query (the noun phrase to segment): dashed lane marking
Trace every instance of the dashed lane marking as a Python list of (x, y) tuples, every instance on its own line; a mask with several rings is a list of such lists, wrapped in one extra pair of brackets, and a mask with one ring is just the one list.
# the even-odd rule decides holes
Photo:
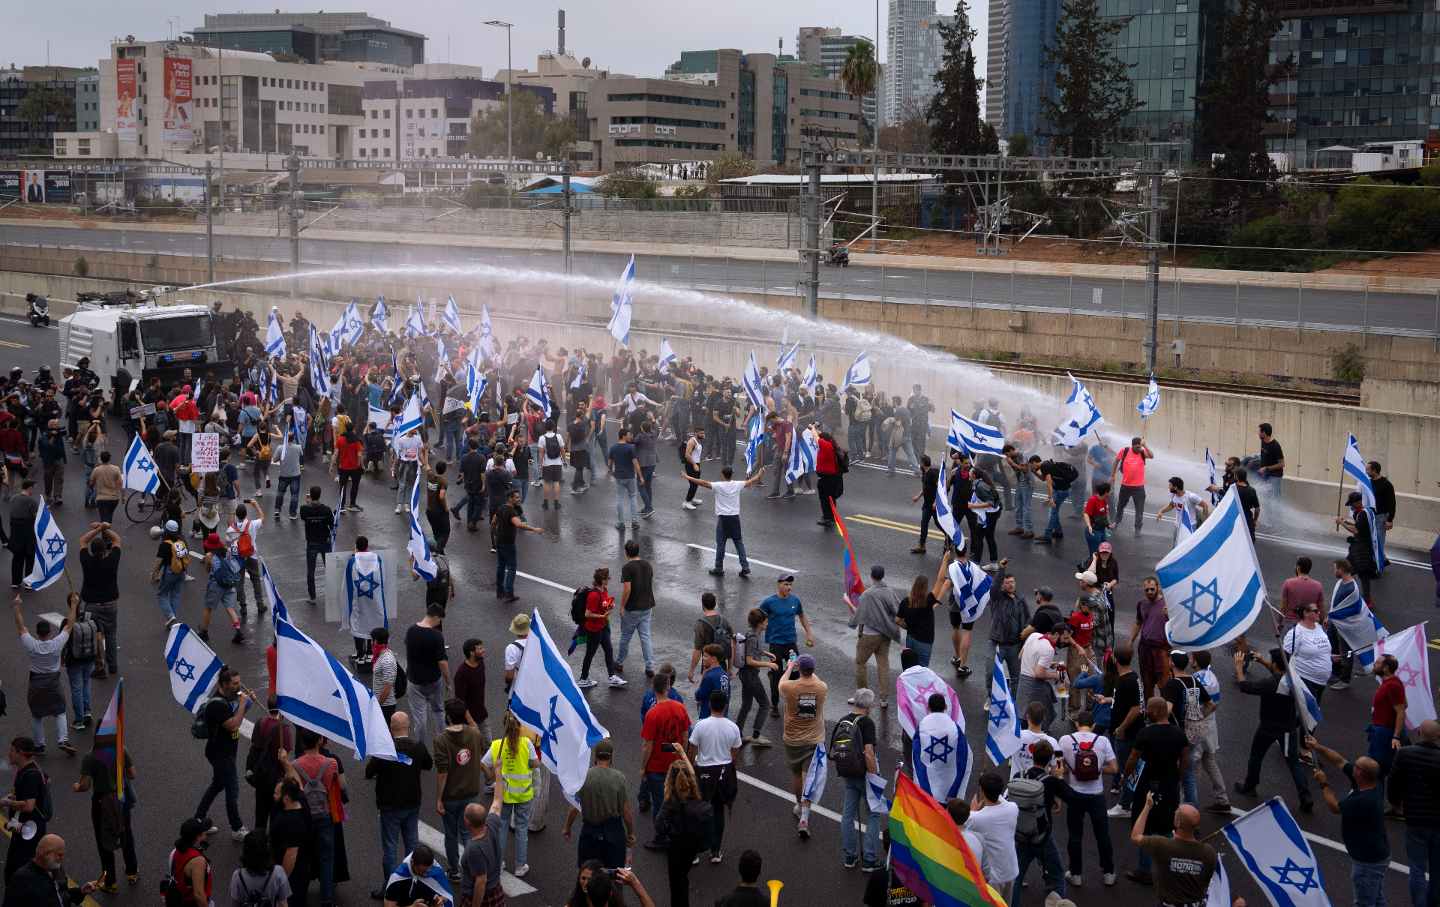
[[(747, 560), (751, 563), (790, 573), (794, 573), (799, 572), (792, 568), (747, 556)], [(687, 543), (687, 547), (698, 550), (707, 552), (713, 556), (716, 553), (713, 547), (705, 546), (694, 543)], [(738, 554), (727, 550), (725, 557), (738, 560)]]

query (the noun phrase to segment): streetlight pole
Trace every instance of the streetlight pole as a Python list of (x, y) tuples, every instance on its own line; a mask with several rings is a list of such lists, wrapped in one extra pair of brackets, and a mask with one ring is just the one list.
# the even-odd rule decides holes
[[(880, 126), (880, 99), (879, 95), (880, 87), (880, 0), (875, 1), (875, 43), (873, 49), (873, 55), (876, 78), (874, 90), (875, 98), (875, 114), (872, 124), (872, 146), (874, 153), (872, 180), (872, 207), (871, 252), (878, 252), (878, 211), (879, 149), (878, 138)], [(861, 101), (862, 107), (864, 102), (862, 97)]]
[(513, 66), (511, 56), (512, 43), (511, 38), (513, 24), (502, 20), (489, 20), (484, 23), (490, 27), (505, 28), (507, 39), (506, 99), (507, 121), (507, 162), (512, 171), (514, 166), (513, 153)]

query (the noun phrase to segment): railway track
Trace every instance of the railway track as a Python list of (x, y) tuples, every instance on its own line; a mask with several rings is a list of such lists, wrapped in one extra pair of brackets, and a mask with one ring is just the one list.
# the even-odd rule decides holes
[[(1308, 390), (1173, 378), (1163, 378), (1160, 383), (1164, 387), (1270, 397), (1281, 399), (1323, 403), (1345, 406), (1360, 406), (1361, 398), (1358, 393)], [(1008, 371), (1052, 375), (1062, 375), (1067, 372), (1082, 380), (1089, 379), (1145, 385), (1149, 380), (1147, 375), (1067, 368), (1057, 366), (1003, 361), (967, 359), (963, 361), (998, 371)]]

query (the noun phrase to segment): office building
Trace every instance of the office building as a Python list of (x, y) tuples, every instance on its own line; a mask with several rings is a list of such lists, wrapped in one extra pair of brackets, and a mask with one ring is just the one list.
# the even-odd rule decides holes
[[(840, 28), (812, 27), (801, 27), (797, 33), (796, 50), (800, 61), (819, 67), (827, 78), (839, 80), (851, 47), (859, 44), (873, 45), (869, 37), (842, 34)], [(876, 92), (862, 97), (861, 112), (865, 121), (873, 126), (877, 123), (878, 107)], [(881, 83), (877, 72), (877, 87)]]
[[(92, 71), (69, 67), (31, 66), (20, 68), (0, 69), (0, 158), (13, 159), (20, 155), (45, 154), (51, 147), (54, 134), (75, 129), (77, 110), (75, 103), (78, 80)], [(27, 104), (26, 99), (33, 94), (52, 99), (37, 110), (34, 102)]]
[(986, 121), (1002, 140), (1012, 135), (1005, 118), (1005, 74), (1007, 39), (1007, 12), (1009, 0), (989, 0), (987, 23), (986, 67), (984, 93)]
[(1271, 44), (1271, 61), (1293, 58), (1294, 75), (1271, 90), (1273, 122), (1267, 128), (1267, 150), (1291, 154), (1298, 166), (1317, 166), (1317, 151), (1337, 146), (1359, 150), (1364, 144), (1425, 139), (1430, 129), (1440, 129), (1440, 80), (1435, 63), (1440, 60), (1440, 20), (1433, 6), (1417, 0), (1384, 0), (1323, 4), (1309, 0), (1285, 0), (1280, 8), (1286, 18)]
[[(355, 145), (356, 156), (361, 159), (408, 160), (430, 158), (456, 158), (467, 154), (471, 122), (480, 112), (502, 106), (506, 90), (505, 82), (462, 77), (438, 78), (405, 78), (366, 81), (363, 86), (361, 105), (365, 121), (358, 127)], [(549, 88), (517, 84), (516, 91), (535, 95), (547, 116), (554, 113), (554, 94)]]
[[(1055, 97), (1055, 67), (1045, 62), (1045, 46), (1054, 41), (1059, 17), (1060, 0), (1004, 0), (1003, 67), (1000, 86), (1002, 139), (1017, 134), (1030, 137), (1036, 153), (1042, 153), (1047, 145), (1044, 135), (1042, 99)], [(1144, 7), (1145, 3), (1135, 3), (1136, 7)]]
[(308, 63), (331, 61), (366, 62), (408, 66), (425, 62), (425, 36), (393, 26), (388, 22), (361, 12), (333, 12), (291, 13), (278, 11), (271, 13), (206, 14), (203, 26), (192, 31), (196, 43), (211, 47), (281, 55)]
[(884, 81), (886, 125), (893, 125), (912, 112), (923, 114), (936, 91), (934, 76), (941, 66), (944, 49), (939, 26), (953, 22), (953, 17), (937, 15), (935, 0), (888, 0), (887, 55)]
[(100, 119), (100, 79), (98, 70), (91, 70), (76, 79), (75, 103), (76, 121), (75, 130), (81, 132), (98, 131)]

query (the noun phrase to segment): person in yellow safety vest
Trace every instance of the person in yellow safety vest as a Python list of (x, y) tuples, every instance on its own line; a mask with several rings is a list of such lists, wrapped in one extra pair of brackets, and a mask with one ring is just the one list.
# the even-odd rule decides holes
[(506, 711), (503, 736), (492, 743), (481, 764), (493, 780), (498, 772), (504, 783), (504, 798), (499, 845), (503, 869), (508, 833), (513, 826), (516, 837), (516, 847), (514, 875), (518, 878), (526, 876), (530, 868), (527, 861), (530, 815), (535, 797), (533, 770), (539, 763), (539, 758), (533, 743), (527, 736), (522, 735), (520, 723), (513, 713)]

